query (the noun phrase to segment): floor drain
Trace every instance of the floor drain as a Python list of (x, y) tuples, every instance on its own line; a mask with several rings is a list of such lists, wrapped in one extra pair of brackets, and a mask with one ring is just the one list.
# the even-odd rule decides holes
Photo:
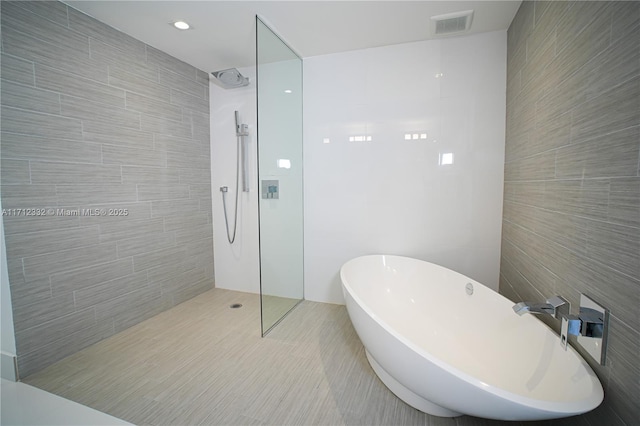
[(233, 303), (235, 304), (231, 304), (229, 307), (233, 309), (241, 308), (242, 306), (242, 304), (238, 303)]

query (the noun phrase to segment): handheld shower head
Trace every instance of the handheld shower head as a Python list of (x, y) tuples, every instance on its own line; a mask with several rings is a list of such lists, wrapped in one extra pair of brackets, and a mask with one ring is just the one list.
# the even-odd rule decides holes
[(236, 110), (235, 113), (236, 136), (247, 136), (249, 135), (248, 130), (248, 125), (244, 124), (241, 123), (239, 116), (239, 111)]
[(211, 73), (222, 85), (225, 88), (234, 88), (246, 86), (249, 84), (249, 78), (245, 77), (235, 68), (231, 68), (226, 70), (216, 71)]

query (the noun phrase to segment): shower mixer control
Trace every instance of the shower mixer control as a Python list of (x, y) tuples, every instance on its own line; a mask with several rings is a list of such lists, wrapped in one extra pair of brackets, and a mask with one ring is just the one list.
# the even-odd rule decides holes
[(249, 136), (249, 129), (247, 124), (241, 124), (237, 126), (237, 128), (236, 132), (237, 136)]
[(279, 180), (263, 180), (261, 185), (262, 191), (261, 190), (262, 195), (262, 199), (279, 199)]

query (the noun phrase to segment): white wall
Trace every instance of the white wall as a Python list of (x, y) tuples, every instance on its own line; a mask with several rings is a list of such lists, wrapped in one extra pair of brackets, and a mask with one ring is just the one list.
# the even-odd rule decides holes
[[(210, 85), (211, 135), (212, 201), (214, 232), (215, 287), (257, 294), (260, 290), (260, 265), (258, 231), (258, 207), (260, 192), (257, 169), (256, 87), (255, 66), (238, 69), (245, 76), (250, 78), (250, 86), (225, 90), (212, 81)], [(289, 241), (298, 242), (298, 237), (283, 238), (280, 234), (281, 227), (276, 226), (279, 221), (298, 220), (295, 203), (299, 203), (298, 195), (299, 188), (290, 188), (300, 182), (301, 164), (287, 154), (289, 150), (285, 145), (283, 149), (270, 149), (264, 145), (262, 155), (264, 161), (261, 168), (265, 179), (276, 179), (280, 181), (281, 196), (279, 200), (262, 200), (262, 218), (273, 226), (263, 229), (263, 243), (267, 245), (265, 251), (273, 255), (267, 265), (277, 264), (278, 257), (290, 258), (296, 253), (287, 253), (296, 248), (300, 255), (300, 268), (302, 268), (302, 256), (301, 249), (284, 242)], [(237, 237), (233, 245), (229, 244), (227, 239), (220, 186), (228, 186), (227, 209), (230, 229), (232, 233), (234, 206), (236, 144), (234, 110), (239, 110), (242, 122), (249, 125), (250, 170), (249, 175), (251, 182), (249, 193), (240, 192)], [(300, 287), (290, 285), (291, 280), (299, 280), (302, 273), (295, 268), (267, 268), (262, 271), (264, 281), (268, 284), (265, 294), (294, 298), (303, 297), (298, 293)], [(286, 85), (287, 63), (280, 62), (262, 66), (263, 77), (277, 85), (277, 78), (286, 80), (278, 82)], [(276, 110), (271, 118), (268, 110), (264, 110), (264, 130), (272, 135), (278, 132), (278, 128), (268, 129), (269, 123), (281, 127)], [(282, 157), (292, 159), (292, 170), (278, 169), (276, 160)], [(280, 94), (286, 97), (282, 90), (277, 89)], [(295, 193), (295, 199), (291, 199), (291, 192)], [(283, 145), (291, 144), (283, 139)], [(283, 101), (282, 106), (286, 108), (287, 104)]]
[[(338, 273), (340, 266), (352, 257), (374, 253), (400, 254), (433, 261), (465, 274), (495, 289), (498, 285), (503, 177), (506, 72), (506, 32), (496, 32), (479, 35), (405, 44), (308, 58), (304, 59), (305, 299), (343, 304)], [(251, 292), (259, 292), (258, 219), (258, 184), (256, 166), (255, 67), (239, 70), (252, 81), (249, 87), (225, 90), (211, 83), (211, 145), (216, 287)], [(230, 247), (226, 239), (219, 186), (228, 185), (229, 214), (232, 215), (235, 172), (235, 141), (233, 112), (236, 108), (251, 129), (251, 173), (252, 185), (250, 194), (241, 193), (237, 243)], [(439, 165), (440, 153), (454, 153), (453, 165)], [(427, 139), (405, 140), (405, 134), (427, 134)], [(371, 142), (349, 142), (349, 137), (370, 136)]]
[[(260, 140), (259, 153), (259, 180), (278, 180), (279, 199), (260, 199), (261, 290), (262, 294), (297, 299), (303, 299), (303, 169), (302, 140), (303, 136), (302, 97), (302, 64), (299, 59), (287, 60), (279, 58), (277, 62), (261, 63), (259, 68), (260, 82), (258, 96), (260, 100), (259, 111)], [(278, 56), (279, 50), (286, 49), (275, 36), (271, 36), (271, 41), (277, 44), (265, 56)], [(282, 167), (278, 160), (288, 160), (290, 168)]]
[[(213, 211), (215, 286), (219, 288), (258, 293), (260, 288), (259, 277), (258, 214), (258, 194), (256, 136), (256, 100), (255, 67), (238, 69), (245, 76), (250, 78), (250, 85), (242, 88), (224, 89), (212, 82), (210, 84), (210, 99), (212, 204)], [(242, 122), (249, 125), (250, 178), (251, 182), (249, 194), (242, 192), (242, 184), (240, 180), (238, 210), (239, 208), (236, 242), (231, 246), (227, 240), (220, 187), (226, 185), (229, 189), (227, 196), (227, 207), (230, 230), (232, 233), (235, 190), (236, 157), (235, 110), (239, 110)]]
[[(307, 58), (304, 62), (305, 299), (343, 304), (338, 271), (344, 262), (356, 256), (378, 253), (404, 255), (432, 261), (467, 275), (495, 289), (498, 285), (503, 181), (506, 74), (506, 31), (471, 36), (411, 43)], [(440, 165), (440, 156), (453, 152), (453, 165)], [(405, 134), (418, 134), (418, 140), (405, 140)], [(349, 141), (350, 137), (364, 136), (365, 141)]]

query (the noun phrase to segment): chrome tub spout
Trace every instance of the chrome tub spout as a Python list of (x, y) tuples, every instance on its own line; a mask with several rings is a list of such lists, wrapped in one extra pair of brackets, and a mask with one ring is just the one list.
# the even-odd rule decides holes
[(563, 298), (559, 296), (553, 296), (544, 303), (520, 302), (514, 305), (512, 308), (518, 315), (523, 315), (527, 313), (536, 314), (547, 314), (555, 318), (561, 318), (561, 317), (569, 314), (569, 303)]

